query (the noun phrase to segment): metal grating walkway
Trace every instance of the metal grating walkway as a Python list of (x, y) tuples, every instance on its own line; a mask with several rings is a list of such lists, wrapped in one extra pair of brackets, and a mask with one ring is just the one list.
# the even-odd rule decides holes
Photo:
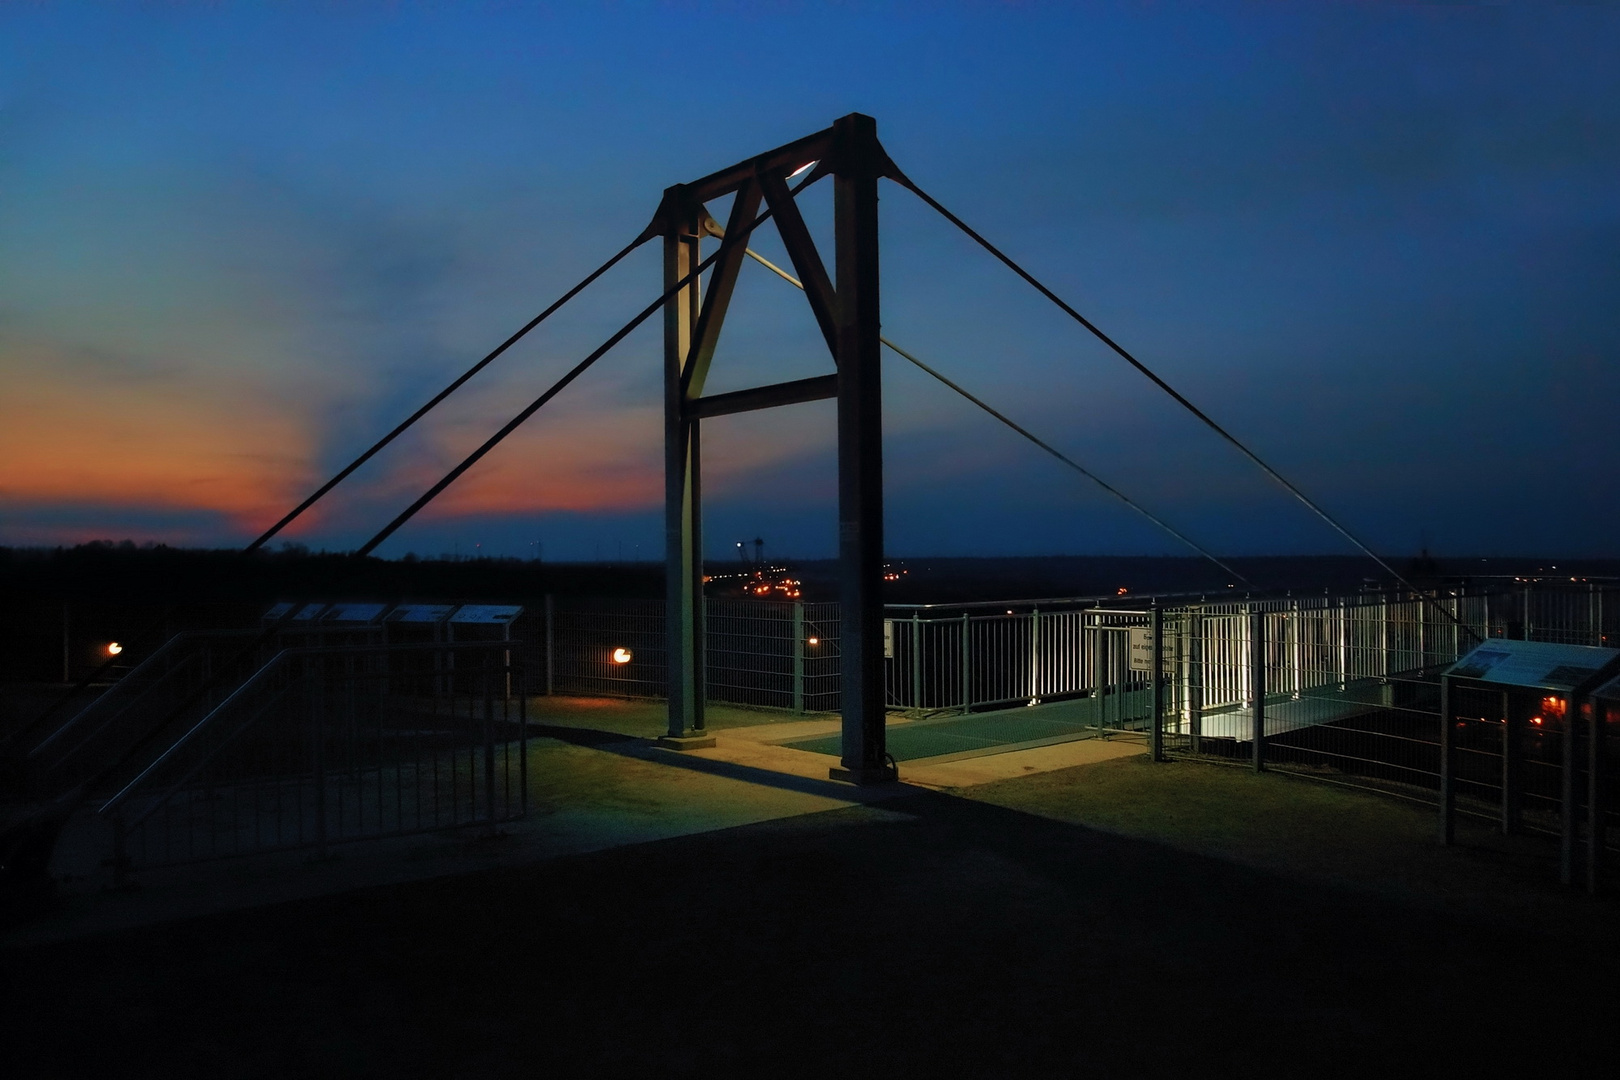
[[(899, 762), (973, 757), (1097, 737), (1095, 699), (1085, 698), (1000, 711), (892, 724), (886, 730), (887, 751)], [(1111, 696), (1107, 699), (1107, 717), (1110, 727), (1119, 727), (1116, 710), (1137, 724), (1145, 720), (1147, 693), (1131, 692), (1119, 699)], [(837, 757), (842, 750), (840, 733), (784, 743), (789, 748)]]

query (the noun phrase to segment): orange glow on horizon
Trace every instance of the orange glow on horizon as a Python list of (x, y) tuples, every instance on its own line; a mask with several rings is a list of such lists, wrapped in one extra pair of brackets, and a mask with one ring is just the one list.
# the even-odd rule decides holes
[[(291, 476), (312, 441), (301, 423), (211, 386), (176, 394), (174, 381), (94, 387), (64, 362), (52, 368), (49, 357), (23, 358), (25, 369), (0, 398), (0, 489), (8, 500), (44, 506), (105, 505), (110, 511), (215, 512), (238, 524), (266, 515), (266, 508), (288, 506), (289, 493), (303, 486), (303, 477)], [(90, 532), (89, 540), (105, 534), (105, 529), (68, 527), (52, 529), (55, 534)], [(52, 370), (26, 370), (29, 358)]]
[[(156, 375), (133, 362), (126, 368), (91, 366), (68, 353), (30, 347), (0, 356), (15, 372), (0, 402), (0, 494), (14, 511), (4, 540), (13, 543), (76, 543), (107, 539), (178, 543), (215, 543), (254, 536), (278, 520), (323, 481), (333, 466), (322, 428), (329, 422), (307, 403), (330, 397), (341, 375), (313, 374), (293, 360), (250, 372), (240, 364), (177, 363)], [(663, 502), (662, 410), (617, 399), (623, 388), (611, 386), (585, 392), (519, 430), (420, 513), (423, 522), (505, 514), (635, 512), (659, 508)], [(381, 524), (435, 483), (483, 439), (510, 407), (504, 388), (456, 403), (456, 412), (428, 420), (285, 531), (286, 540), (317, 534), (335, 518)], [(711, 451), (704, 484), (711, 495), (751, 483), (760, 470), (805, 455), (833, 438), (830, 428), (794, 420), (767, 433), (738, 425), (723, 438), (730, 452)], [(368, 398), (363, 386), (344, 385), (343, 395), (358, 402)]]

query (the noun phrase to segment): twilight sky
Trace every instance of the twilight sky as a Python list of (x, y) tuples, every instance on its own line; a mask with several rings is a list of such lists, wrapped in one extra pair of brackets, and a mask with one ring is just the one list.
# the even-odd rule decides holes
[[(1602, 6), (657, 4), (474, 5), (7, 5), (0, 14), (0, 545), (107, 539), (240, 545), (644, 227), (663, 189), (865, 111), (898, 164), (1381, 550), (1620, 556), (1620, 8)], [(907, 192), (883, 187), (884, 332), (1219, 553), (1347, 552), (1349, 546)], [(378, 552), (657, 558), (661, 532), (660, 337), (651, 320)], [(885, 365), (887, 536), (891, 554), (1184, 553), (1180, 546), (891, 354)], [(660, 291), (659, 250), (650, 243), (338, 490), (289, 538), (331, 549), (354, 548)], [(832, 402), (710, 421), (705, 428), (706, 544), (712, 559), (758, 534), (774, 554), (831, 555), (836, 540)], [(711, 393), (831, 371), (803, 298), (753, 264), (746, 267), (715, 364)], [(831, 185), (803, 197), (823, 237)], [(781, 256), (765, 229), (754, 247)]]

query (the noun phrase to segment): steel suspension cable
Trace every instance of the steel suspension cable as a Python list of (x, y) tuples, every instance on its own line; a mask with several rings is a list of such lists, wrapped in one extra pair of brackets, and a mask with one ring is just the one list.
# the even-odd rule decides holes
[(341, 482), (497, 358), (609, 270), (649, 237), (644, 234), (622, 249), (495, 348), (335, 475), (273, 526), (247, 546), (246, 552), (255, 551), (321, 499)]
[[(881, 343), (1067, 466), (1075, 470), (1201, 556), (1250, 587), (1259, 588), (1253, 582), (1089, 470), (1082, 466), (976, 396), (886, 337), (880, 335)], [(794, 286), (803, 289), (802, 281), (751, 249), (746, 254)]]
[[(909, 179), (897, 171), (890, 176), (943, 216), (1111, 349), (1252, 462), (1290, 494), (1389, 574), (1397, 582), (1421, 596), (1418, 589), (1346, 528), (1254, 452), (1143, 363), (1016, 262)], [(1473, 630), (1438, 604), (1432, 605), (1475, 637)]]
[[(351, 474), (478, 373), (647, 240), (648, 235), (642, 235), (615, 254), (513, 334), (345, 467), (274, 525), (245, 548), (243, 554), (255, 551), (311, 507)], [(120, 662), (117, 657), (108, 657), (83, 676), (29, 724), (0, 741), (0, 751), (6, 750), (25, 733), (33, 731), (61, 709), (71, 699)]]
[[(670, 299), (696, 279), (733, 245), (723, 240), (721, 246), (625, 324), (596, 349), (508, 422), (357, 551), (355, 555), (367, 555), (542, 407), (665, 304)], [(746, 238), (753, 230), (772, 216), (773, 211), (768, 208), (741, 231), (735, 242), (746, 244)]]

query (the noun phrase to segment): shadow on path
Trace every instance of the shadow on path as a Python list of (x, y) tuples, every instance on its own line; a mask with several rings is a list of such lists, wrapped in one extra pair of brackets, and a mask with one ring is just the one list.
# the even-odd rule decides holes
[[(1373, 1069), (1495, 1074), (1514, 1068), (1607, 1075), (1620, 1061), (1607, 1027), (1615, 1001), (1612, 960), (1549, 938), (1510, 932), (937, 792), (895, 791), (881, 807), (857, 806), (507, 869), (314, 899), (7, 954), (6, 1012), (26, 1016), (7, 1053), (17, 1076), (163, 1071), (234, 1076), (340, 1073), (371, 1076), (706, 1075), (746, 1070), (772, 1076), (954, 1075), (1363, 1075)], [(736, 768), (678, 757), (679, 768)]]

